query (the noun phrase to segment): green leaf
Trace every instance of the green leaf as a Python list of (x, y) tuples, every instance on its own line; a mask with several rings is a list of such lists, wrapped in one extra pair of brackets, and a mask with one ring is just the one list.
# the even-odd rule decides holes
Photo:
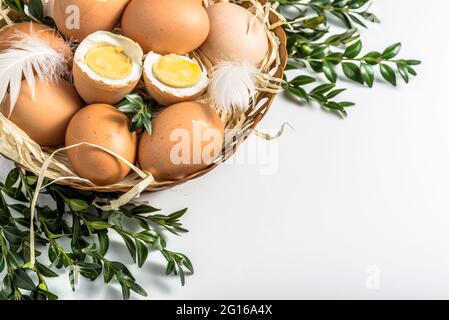
[(141, 268), (144, 264), (148, 256), (148, 250), (145, 244), (138, 240), (135, 241), (137, 252), (137, 257), (138, 267)]
[(113, 269), (108, 263), (104, 263), (103, 266), (103, 271), (104, 279), (105, 283), (109, 283), (113, 278), (115, 274), (114, 270)]
[(302, 101), (307, 103), (309, 102), (309, 98), (307, 93), (303, 88), (299, 87), (288, 87), (287, 90), (287, 92), (293, 95), (298, 98)]
[(95, 257), (97, 253), (97, 247), (96, 243), (91, 243), (86, 247), (82, 249), (82, 252), (86, 254)]
[(335, 84), (324, 84), (317, 87), (310, 92), (310, 95), (323, 94), (327, 93), (335, 87)]
[(175, 271), (175, 267), (176, 265), (174, 259), (169, 259), (167, 265), (165, 273), (167, 275), (169, 275)]
[(406, 62), (405, 60), (406, 64), (414, 66), (419, 65), (422, 63), (420, 60), (406, 60)]
[(382, 58), (386, 60), (388, 60), (392, 59), (397, 56), (397, 55), (400, 51), (401, 47), (401, 43), (397, 43), (388, 47), (382, 54)]
[(100, 256), (105, 256), (109, 248), (109, 238), (106, 230), (102, 230), (97, 233), (97, 234), (99, 241), (99, 247), (98, 254), (102, 255)]
[(327, 99), (323, 94), (314, 93), (310, 93), (310, 97), (315, 100), (321, 104), (323, 104), (327, 103), (328, 100)]
[(93, 221), (89, 222), (89, 226), (96, 230), (102, 230), (107, 229), (112, 227), (113, 225), (105, 221), (98, 220), (100, 221)]
[(363, 61), (371, 65), (376, 65), (382, 62), (382, 55), (378, 52), (370, 52), (362, 58)]
[(327, 61), (324, 61), (323, 64), (323, 71), (326, 77), (330, 82), (335, 83), (337, 80), (337, 75), (336, 68), (334, 64)]
[(134, 262), (135, 264), (137, 260), (136, 250), (136, 247), (133, 240), (129, 236), (121, 232), (119, 233), (123, 239)]
[(84, 200), (78, 199), (68, 199), (67, 202), (67, 204), (71, 210), (75, 212), (79, 212), (87, 210), (89, 208), (89, 204)]
[(373, 87), (375, 77), (374, 74), (374, 70), (372, 66), (366, 63), (364, 63), (362, 62), (360, 67), (362, 80), (371, 88)]
[(38, 19), (42, 19), (44, 16), (44, 10), (42, 2), (42, 0), (30, 0), (28, 4), (28, 7), (31, 15)]
[(7, 296), (11, 295), (13, 292), (13, 286), (11, 277), (8, 275), (6, 275), (3, 280), (2, 283), (1, 291)]
[(296, 87), (303, 86), (309, 84), (310, 84), (316, 81), (316, 79), (312, 77), (304, 75), (300, 75), (289, 81), (290, 84), (295, 86)]
[(345, 89), (336, 89), (338, 90), (334, 90), (330, 92), (326, 95), (326, 98), (329, 100), (334, 98), (343, 92), (347, 90)]
[(46, 296), (47, 299), (51, 301), (56, 300), (58, 300), (58, 296), (46, 290), (40, 289), (39, 288), (38, 292)]
[(398, 71), (404, 81), (407, 83), (409, 82), (409, 74), (407, 68), (403, 65), (398, 63), (397, 65)]
[(147, 293), (141, 286), (134, 282), (132, 282), (130, 288), (133, 291), (142, 296), (147, 297), (148, 295)]
[(58, 274), (57, 274), (49, 268), (42, 264), (38, 262), (36, 262), (35, 266), (38, 271), (45, 277), (54, 278), (54, 277), (58, 277)]
[(360, 40), (347, 47), (344, 53), (344, 56), (348, 58), (353, 59), (357, 57), (360, 53), (362, 49), (362, 43)]
[(366, 24), (360, 19), (356, 16), (352, 14), (348, 14), (348, 15), (352, 21), (361, 26), (365, 28), (367, 28)]
[(331, 11), (331, 14), (338, 18), (347, 28), (352, 28), (352, 24), (347, 14), (344, 13), (340, 11)]
[(22, 269), (20, 268), (13, 271), (13, 281), (15, 285), (19, 288), (26, 290), (33, 290), (37, 287), (27, 273)]
[(178, 254), (182, 257), (183, 261), (183, 265), (191, 272), (194, 273), (194, 269), (193, 265), (188, 257), (182, 254)]
[(389, 66), (385, 64), (381, 64), (380, 67), (381, 73), (384, 79), (388, 82), (394, 86), (398, 85), (397, 84), (396, 74), (395, 73), (393, 69)]
[(122, 295), (124, 300), (129, 300), (130, 296), (130, 290), (128, 286), (125, 282), (121, 281), (118, 283), (120, 283), (122, 290)]
[(361, 71), (359, 67), (355, 64), (351, 62), (344, 62), (346, 63), (342, 63), (342, 68), (345, 75), (348, 79), (355, 81), (361, 84), (363, 84), (362, 76), (361, 75)]
[(355, 106), (355, 103), (351, 102), (340, 102), (339, 105), (344, 108)]
[(24, 233), (16, 227), (11, 225), (7, 226), (4, 226), (3, 229), (3, 233), (6, 239), (13, 244), (21, 244), (22, 240), (24, 236)]
[(135, 207), (131, 210), (131, 211), (133, 215), (135, 215), (151, 213), (160, 211), (161, 210), (148, 205), (140, 205)]
[(348, 2), (348, 7), (352, 9), (359, 9), (368, 3), (371, 0), (352, 0)]
[(26, 176), (26, 183), (30, 186), (34, 186), (36, 183), (38, 179), (38, 177), (33, 175), (34, 176)]
[(73, 268), (72, 268), (69, 273), (69, 280), (72, 291), (75, 292), (76, 288), (77, 276), (76, 277), (75, 272), (78, 272)]
[(9, 173), (6, 179), (5, 183), (5, 187), (8, 188), (12, 188), (16, 183), (19, 178), (19, 170), (20, 169), (16, 168), (9, 172)]
[(380, 23), (380, 20), (374, 14), (364, 11), (366, 12), (356, 13), (361, 16), (368, 21), (374, 23)]
[(328, 46), (326, 45), (320, 45), (313, 50), (310, 55), (310, 58), (315, 59), (323, 58), (326, 55), (328, 51)]
[(4, 270), (5, 266), (5, 261), (4, 257), (1, 253), (1, 250), (0, 252), (0, 273)]

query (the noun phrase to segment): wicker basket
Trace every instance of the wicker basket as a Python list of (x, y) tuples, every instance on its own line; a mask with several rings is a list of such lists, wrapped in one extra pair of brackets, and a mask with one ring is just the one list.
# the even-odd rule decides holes
[[(245, 140), (268, 111), (279, 89), (288, 56), (286, 48), (286, 36), (281, 26), (284, 19), (272, 9), (267, 0), (231, 0), (227, 1), (211, 0), (203, 0), (205, 7), (218, 2), (233, 2), (244, 6), (257, 15), (260, 20), (264, 22), (270, 43), (270, 51), (259, 70), (264, 77), (265, 85), (258, 92), (248, 111), (243, 115), (237, 115), (233, 114), (221, 115), (227, 129), (232, 129), (233, 134), (226, 137), (224, 151), (214, 163), (204, 170), (177, 181), (152, 181), (150, 185), (145, 187), (145, 191), (154, 191), (180, 184), (203, 175), (209, 172), (229, 158)], [(50, 162), (49, 158), (56, 149), (42, 148), (33, 141), (19, 128), (0, 113), (0, 154), (18, 163), (21, 167), (38, 175), (43, 174), (49, 179), (61, 184), (68, 185), (74, 188), (102, 192), (125, 192), (131, 190), (142, 181), (142, 174), (133, 173), (117, 184), (106, 186), (96, 186), (89, 182), (76, 176), (71, 167), (64, 152), (55, 153)], [(211, 67), (206, 58), (202, 56), (200, 51), (193, 54), (202, 61), (210, 71)], [(41, 170), (44, 164), (48, 167), (45, 171)]]

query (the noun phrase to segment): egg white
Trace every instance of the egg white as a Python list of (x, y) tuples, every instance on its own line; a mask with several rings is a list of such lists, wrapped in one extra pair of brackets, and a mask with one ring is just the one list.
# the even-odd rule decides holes
[[(93, 80), (105, 83), (112, 86), (122, 86), (140, 79), (142, 74), (143, 68), (142, 69), (143, 52), (139, 44), (128, 38), (105, 31), (97, 31), (84, 39), (76, 50), (74, 60), (81, 70), (89, 76)], [(86, 62), (85, 58), (89, 51), (95, 48), (104, 46), (113, 46), (122, 48), (124, 53), (132, 60), (132, 71), (126, 78), (113, 80), (113, 79), (104, 78), (91, 69)]]
[[(194, 86), (187, 88), (175, 88), (168, 86), (157, 79), (153, 74), (153, 66), (162, 56), (159, 54), (153, 52), (149, 52), (145, 59), (144, 66), (144, 71), (145, 75), (150, 82), (161, 91), (172, 95), (180, 98), (193, 96), (207, 88), (209, 81), (207, 74), (204, 68), (200, 64), (201, 71), (201, 75), (200, 79)], [(195, 61), (186, 56), (176, 55), (180, 58), (191, 62), (196, 63)]]

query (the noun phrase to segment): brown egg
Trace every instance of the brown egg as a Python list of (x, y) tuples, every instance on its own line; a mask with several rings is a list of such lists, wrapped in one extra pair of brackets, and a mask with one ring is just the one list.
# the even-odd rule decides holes
[(14, 25), (5, 29), (4, 31), (0, 33), (0, 51), (9, 49), (11, 46), (10, 42), (20, 33), (23, 33), (29, 35), (33, 34), (44, 40), (53, 48), (57, 51), (63, 53), (69, 64), (73, 58), (73, 54), (72, 50), (70, 46), (59, 34), (55, 32), (55, 30), (45, 25), (37, 23), (27, 22), (22, 22)]
[(56, 0), (54, 6), (54, 18), (59, 31), (68, 38), (80, 41), (90, 34), (100, 30), (105, 31), (111, 31), (118, 25), (121, 16), (125, 8), (130, 0)]
[[(73, 78), (76, 89), (85, 102), (89, 104), (98, 103), (105, 103), (114, 105), (134, 90), (141, 78), (142, 72), (142, 65), (143, 51), (137, 43), (125, 37), (108, 32), (102, 31), (98, 31), (85, 38), (78, 47), (75, 53), (73, 69)], [(97, 52), (92, 59), (88, 59), (91, 52)]]
[[(111, 105), (103, 104), (94, 104), (86, 107), (79, 111), (72, 119), (67, 129), (66, 138), (66, 146), (75, 145), (82, 142), (85, 142), (97, 145), (118, 154), (131, 163), (135, 162), (137, 142), (136, 132), (129, 132), (129, 120), (126, 115), (119, 111)], [(75, 172), (81, 177), (89, 180), (97, 185), (110, 185), (118, 182), (128, 175), (130, 168), (122, 161), (110, 154), (98, 148), (90, 146), (83, 145), (74, 148), (67, 151), (68, 158)]]
[(207, 12), (210, 20), (210, 29), (209, 36), (200, 49), (206, 56), (210, 60), (215, 64), (223, 61), (243, 63), (250, 63), (256, 66), (262, 62), (266, 55), (269, 49), (269, 44), (264, 27), (260, 21), (255, 18), (253, 14), (241, 6), (231, 3), (217, 3), (207, 8)]
[(35, 85), (36, 90), (34, 100), (30, 88), (25, 80), (22, 81), (21, 89), (19, 98), (11, 114), (9, 98), (7, 98), (1, 112), (26, 133), (33, 140), (37, 143), (43, 146), (55, 146), (63, 144), (65, 139), (65, 132), (70, 120), (73, 116), (83, 105), (83, 103), (72, 84), (64, 80), (58, 82), (45, 84), (37, 78)]
[(152, 124), (153, 130), (151, 135), (145, 133), (140, 142), (138, 152), (138, 157), (141, 168), (153, 174), (156, 179), (163, 180), (178, 180), (208, 167), (219, 155), (222, 150), (224, 139), (224, 127), (217, 113), (211, 108), (205, 105), (194, 102), (184, 102), (170, 106), (165, 109), (155, 117)]
[(124, 12), (121, 25), (123, 34), (139, 43), (145, 52), (153, 51), (160, 54), (185, 54), (194, 50), (202, 44), (208, 35), (209, 29), (209, 20), (206, 12), (199, 0), (153, 0), (149, 1), (145, 0), (132, 0)]

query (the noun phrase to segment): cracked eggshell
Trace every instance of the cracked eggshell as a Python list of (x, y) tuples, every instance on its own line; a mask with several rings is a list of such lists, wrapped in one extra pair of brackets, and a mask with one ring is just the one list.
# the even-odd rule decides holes
[[(145, 59), (144, 68), (144, 80), (146, 89), (153, 99), (154, 99), (163, 106), (167, 106), (182, 102), (190, 101), (194, 101), (201, 97), (207, 88), (209, 82), (206, 70), (199, 64), (201, 71), (201, 77), (198, 83), (194, 87), (188, 88), (173, 88), (166, 85), (154, 77), (152, 70), (155, 62), (163, 56), (153, 52), (150, 52)], [(178, 56), (186, 60), (194, 62), (194, 60), (183, 56)]]
[[(135, 89), (142, 75), (142, 67), (143, 51), (137, 43), (125, 37), (108, 32), (98, 31), (85, 39), (79, 46), (75, 53), (73, 69), (73, 78), (76, 89), (85, 102), (89, 104), (98, 103), (105, 103), (114, 105)], [(110, 45), (123, 48), (126, 55), (131, 58), (132, 64), (132, 72), (125, 79), (113, 80), (102, 77), (92, 70), (88, 65), (85, 60), (86, 55), (90, 50), (99, 46), (104, 46)]]

